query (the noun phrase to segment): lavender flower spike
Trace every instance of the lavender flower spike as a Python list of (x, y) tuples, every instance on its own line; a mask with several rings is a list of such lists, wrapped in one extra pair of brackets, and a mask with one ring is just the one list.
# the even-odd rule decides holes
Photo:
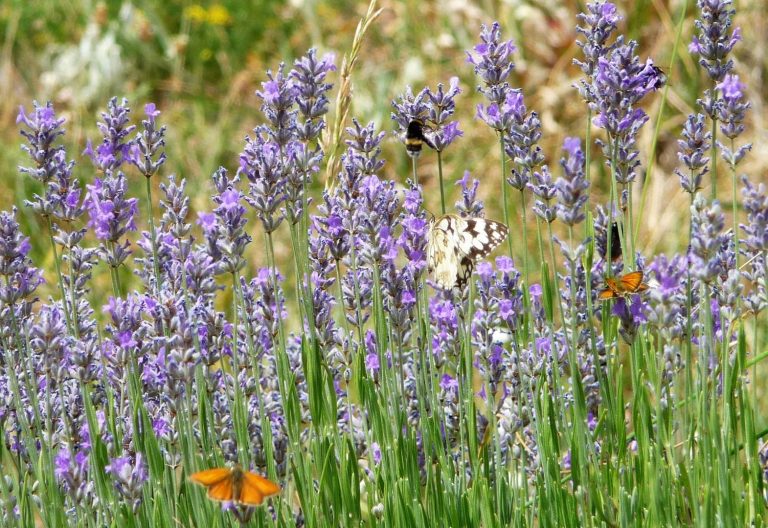
[[(584, 36), (584, 41), (578, 40), (577, 44), (582, 50), (585, 60), (581, 61), (574, 59), (573, 63), (580, 68), (587, 78), (580, 81), (577, 87), (585, 101), (590, 102), (594, 101), (594, 94), (591, 85), (592, 80), (596, 73), (599, 59), (608, 54), (617, 44), (606, 44), (617, 25), (622, 18), (617, 12), (616, 6), (609, 2), (598, 1), (587, 4), (587, 12), (577, 15), (577, 18), (584, 26), (577, 26), (576, 31)], [(616, 41), (621, 44), (621, 36)]]
[(153, 103), (145, 104), (145, 113), (147, 117), (142, 123), (143, 130), (137, 135), (134, 142), (131, 146), (130, 153), (130, 162), (135, 165), (145, 177), (149, 178), (157, 172), (166, 160), (166, 155), (163, 149), (165, 145), (165, 126), (157, 127), (156, 119), (160, 112)]
[(688, 174), (683, 173), (680, 169), (675, 169), (675, 173), (680, 179), (682, 189), (692, 195), (701, 188), (702, 178), (708, 171), (709, 158), (706, 153), (710, 147), (711, 134), (705, 129), (705, 116), (701, 114), (690, 114), (684, 124), (682, 133), (683, 139), (678, 140), (679, 149), (678, 157), (688, 170)]
[(568, 160), (562, 158), (560, 162), (563, 169), (564, 177), (558, 179), (555, 184), (559, 202), (556, 206), (556, 216), (568, 226), (574, 226), (585, 219), (584, 206), (588, 199), (588, 195), (585, 191), (589, 188), (589, 183), (585, 177), (584, 166), (584, 155), (578, 138), (566, 138), (563, 147), (569, 154)]
[(53, 107), (50, 102), (44, 107), (35, 102), (33, 112), (28, 115), (22, 106), (19, 110), (16, 122), (25, 126), (27, 130), (21, 129), (20, 133), (28, 142), (21, 147), (29, 156), (34, 166), (29, 167), (19, 166), (20, 173), (27, 174), (43, 184), (43, 196), (35, 195), (34, 200), (24, 202), (36, 212), (43, 216), (57, 215), (65, 219), (72, 219), (80, 214), (80, 210), (76, 207), (79, 200), (80, 190), (72, 181), (71, 174), (74, 161), (66, 162), (66, 151), (64, 146), (54, 144), (58, 138), (64, 134), (63, 124), (65, 119), (56, 117)]
[(297, 136), (300, 141), (309, 142), (317, 140), (325, 126), (324, 115), (328, 112), (329, 102), (326, 93), (331, 89), (332, 85), (323, 81), (329, 72), (336, 70), (334, 53), (329, 53), (318, 59), (315, 48), (309, 50), (305, 56), (295, 62), (294, 67), (290, 74), (290, 78), (296, 98), (296, 104), (305, 121), (297, 124)]
[(475, 73), (482, 79), (484, 86), (478, 86), (478, 91), (484, 95), (491, 103), (499, 107), (503, 104), (506, 99), (509, 89), (507, 81), (515, 66), (512, 60), (512, 54), (517, 50), (511, 40), (501, 41), (501, 31), (499, 22), (495, 22), (489, 27), (481, 25), (481, 42), (474, 47), (473, 52), (467, 51), (467, 61), (474, 66)]
[(97, 178), (92, 185), (87, 185), (88, 192), (84, 201), (84, 205), (89, 215), (88, 227), (93, 228), (97, 238), (109, 243), (101, 248), (106, 255), (110, 266), (117, 267), (124, 262), (130, 253), (128, 249), (130, 243), (126, 240), (122, 246), (120, 241), (128, 231), (133, 231), (137, 229), (134, 218), (137, 212), (137, 198), (126, 198), (127, 184), (123, 172), (118, 172), (115, 177), (108, 176), (103, 179)]
[(699, 56), (699, 64), (705, 69), (712, 80), (718, 82), (722, 81), (727, 73), (733, 69), (733, 60), (727, 57), (741, 37), (741, 29), (737, 27), (728, 35), (735, 10), (731, 8), (731, 0), (697, 0), (697, 6), (700, 11), (700, 18), (695, 21), (698, 34), (694, 36), (689, 47), (690, 52)]
[[(738, 75), (727, 74), (717, 87), (722, 92), (722, 100), (718, 106), (718, 118), (721, 122), (720, 131), (732, 142), (745, 130), (744, 122), (746, 111), (752, 106), (749, 101), (743, 101), (746, 85), (740, 82)], [(751, 144), (746, 144), (734, 150), (717, 141), (718, 145), (726, 162), (733, 168), (739, 163), (751, 148)]]
[(131, 158), (131, 142), (126, 140), (129, 134), (134, 130), (136, 126), (128, 125), (130, 109), (127, 104), (127, 100), (123, 99), (119, 105), (116, 98), (115, 96), (109, 100), (107, 110), (101, 114), (103, 121), (96, 124), (103, 136), (102, 143), (94, 150), (89, 140), (84, 154), (89, 156), (98, 169), (105, 174), (111, 174), (118, 170), (122, 164)]
[(148, 479), (148, 474), (147, 465), (141, 453), (136, 453), (134, 461), (129, 457), (119, 457), (111, 460), (110, 464), (105, 467), (105, 471), (113, 477), (115, 487), (124, 501), (129, 505), (134, 513), (138, 512), (142, 499), (142, 489), (144, 484)]
[(459, 87), (459, 81), (458, 77), (451, 77), (449, 89), (446, 93), (443, 88), (443, 84), (439, 83), (435, 92), (428, 91), (427, 96), (429, 100), (428, 108), (428, 116), (429, 120), (435, 127), (432, 134), (431, 141), (436, 151), (441, 152), (459, 137), (463, 136), (463, 132), (458, 128), (459, 123), (456, 121), (448, 121), (455, 111), (455, 98), (461, 91)]

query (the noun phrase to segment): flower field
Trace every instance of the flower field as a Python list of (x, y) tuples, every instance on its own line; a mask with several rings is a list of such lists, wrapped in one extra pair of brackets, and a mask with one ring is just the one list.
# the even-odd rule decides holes
[[(416, 50), (401, 66), (430, 72), (430, 78), (401, 84), (390, 94), (365, 81), (389, 27), (400, 27), (402, 43), (418, 34), (394, 19), (420, 10), (409, 2), (372, 2), (338, 20), (346, 45), (335, 53), (319, 42), (330, 30), (309, 13), (304, 24), (286, 14), (291, 7), (268, 3), (250, 27), (233, 3), (179, 9), (181, 33), (159, 31), (174, 25), (169, 12), (116, 1), (97, 4), (86, 23), (63, 16), (58, 43), (79, 37), (80, 47), (49, 46), (53, 57), (1, 136), (4, 154), (0, 211), (0, 525), (27, 527), (323, 527), (765, 526), (768, 519), (768, 407), (764, 404), (768, 334), (768, 203), (764, 93), (749, 84), (768, 63), (738, 50), (762, 38), (737, 25), (740, 14), (729, 0), (654, 4), (659, 19), (602, 0), (521, 15), (480, 5), (437, 27), (448, 43)], [(26, 44), (13, 33), (41, 14), (31, 6), (0, 13), (14, 65), (41, 43)], [(539, 17), (549, 23), (551, 55), (525, 40), (521, 24)], [(666, 27), (663, 63), (650, 53), (641, 28)], [(226, 40), (237, 32), (276, 36), (275, 45)], [(440, 56), (467, 40), (459, 59)], [(241, 88), (253, 105), (235, 106)], [(554, 77), (566, 76), (552, 103)], [(315, 8), (345, 10), (340, 4), (320, 2)], [(93, 124), (84, 108), (99, 107)]]

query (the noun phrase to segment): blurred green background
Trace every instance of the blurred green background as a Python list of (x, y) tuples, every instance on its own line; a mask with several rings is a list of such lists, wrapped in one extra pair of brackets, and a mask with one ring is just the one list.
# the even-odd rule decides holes
[[(0, 209), (19, 204), (25, 232), (41, 232), (36, 218), (21, 205), (34, 190), (33, 182), (17, 173), (17, 165), (26, 163), (15, 121), (19, 105), (30, 108), (32, 100), (53, 101), (58, 114), (67, 118), (65, 140), (81, 181), (89, 184), (96, 175), (89, 161), (81, 156), (87, 138), (98, 138), (95, 123), (110, 96), (127, 97), (138, 122), (146, 102), (155, 102), (162, 112), (160, 119), (167, 127), (167, 162), (162, 177), (173, 172), (188, 179), (193, 210), (209, 209), (209, 176), (220, 164), (235, 171), (244, 136), (260, 121), (259, 102), (254, 92), (265, 79), (264, 71), (284, 61), (289, 65), (311, 46), (337, 54), (337, 66), (350, 48), (357, 23), (368, 7), (366, 2), (317, 0), (188, 2), (175, 1), (5, 0), (0, 6)], [(518, 46), (513, 84), (524, 89), (527, 107), (540, 113), (543, 125), (542, 146), (556, 178), (563, 137), (585, 134), (585, 107), (573, 86), (581, 72), (571, 64), (580, 51), (575, 44), (576, 14), (585, 8), (581, 2), (422, 1), (388, 0), (377, 3), (384, 10), (368, 32), (353, 76), (353, 104), (350, 115), (390, 132), (390, 102), (410, 84), (415, 91), (458, 75), (463, 92), (457, 100), (457, 112), (465, 135), (444, 154), (445, 174), (450, 182), (467, 170), (482, 181), (480, 192), (488, 201), (491, 217), (500, 217), (498, 205), (499, 160), (496, 140), (491, 130), (474, 118), (476, 104), (483, 101), (475, 89), (477, 81), (464, 52), (475, 44), (481, 24), (500, 20), (504, 38), (513, 38)], [(695, 109), (695, 101), (705, 87), (700, 69), (687, 51), (696, 12), (694, 1), (641, 0), (617, 3), (625, 18), (619, 30), (639, 41), (641, 57), (649, 56), (669, 74), (670, 89), (662, 109), (662, 93), (652, 96), (646, 108), (652, 120), (642, 130), (640, 142), (644, 166), (654, 157), (639, 244), (646, 255), (679, 249), (689, 201), (672, 172), (677, 165), (677, 133), (686, 115)], [(755, 180), (766, 180), (766, 76), (768, 64), (764, 42), (768, 29), (766, 0), (738, 1), (735, 24), (742, 27), (744, 41), (735, 48), (736, 71), (747, 85), (752, 104), (746, 137), (755, 147), (741, 168)], [(385, 143), (383, 176), (401, 182), (410, 174), (410, 165), (401, 144), (390, 134)], [(438, 208), (436, 156), (428, 151), (419, 159), (419, 170), (432, 212)], [(605, 198), (605, 171), (595, 146), (593, 173), (598, 175), (592, 205)], [(34, 241), (36, 262), (48, 270), (52, 267), (45, 240)], [(676, 63), (670, 64), (680, 14), (686, 14)], [(729, 175), (722, 167), (721, 200), (730, 200)], [(143, 199), (140, 177), (133, 173), (134, 195)], [(653, 152), (653, 131), (661, 111), (660, 132)], [(255, 266), (265, 263), (259, 251), (249, 252)], [(277, 248), (278, 258), (291, 250), (285, 243)], [(450, 203), (459, 196), (450, 186)]]

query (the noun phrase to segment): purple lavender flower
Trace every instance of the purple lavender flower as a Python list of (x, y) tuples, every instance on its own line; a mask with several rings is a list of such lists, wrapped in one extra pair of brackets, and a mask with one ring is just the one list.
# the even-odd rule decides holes
[(254, 337), (257, 355), (274, 355), (281, 320), (286, 318), (285, 301), (280, 284), (283, 279), (279, 273), (275, 277), (270, 269), (261, 268), (255, 277), (248, 283), (241, 277), (241, 286), (243, 294), (243, 310), (242, 318), (252, 326), (251, 332)]
[(475, 218), (484, 216), (484, 205), (482, 200), (477, 199), (477, 192), (480, 181), (473, 177), (470, 185), (470, 172), (467, 170), (462, 178), (455, 183), (461, 187), (462, 200), (455, 202), (456, 211), (463, 217), (468, 218)]
[(365, 363), (366, 369), (373, 378), (377, 378), (379, 373), (380, 367), (379, 354), (378, 347), (375, 336), (375, 333), (369, 329), (365, 335), (365, 350), (366, 354), (365, 359)]
[[(747, 110), (751, 107), (751, 102), (743, 101), (745, 85), (741, 83), (738, 76), (727, 74), (717, 86), (722, 94), (722, 100), (718, 107), (718, 118), (721, 123), (720, 128), (725, 137), (730, 138), (732, 147), (734, 140), (745, 130), (744, 122)], [(724, 160), (735, 170), (735, 168), (751, 148), (751, 144), (746, 144), (734, 150), (718, 141), (718, 146), (722, 152)]]
[(262, 83), (262, 90), (255, 93), (262, 99), (261, 109), (269, 125), (258, 127), (256, 131), (257, 135), (264, 133), (268, 138), (265, 142), (274, 143), (280, 152), (297, 136), (296, 119), (297, 110), (293, 109), (296, 97), (297, 86), (284, 75), (284, 65), (282, 62), (274, 74), (270, 69), (267, 73), (268, 81)]
[(687, 259), (683, 256), (677, 255), (670, 259), (662, 254), (654, 258), (648, 269), (649, 273), (658, 281), (658, 286), (650, 289), (648, 293), (648, 310), (647, 314), (649, 326), (654, 327), (666, 341), (683, 338), (686, 331), (686, 318), (690, 317), (687, 313), (687, 297), (688, 265)]
[(85, 506), (92, 506), (95, 499), (95, 488), (94, 483), (90, 480), (89, 475), (88, 453), (83, 450), (75, 450), (66, 446), (62, 446), (56, 455), (54, 462), (54, 476), (67, 495), (76, 503)]
[(41, 380), (45, 379), (46, 387), (57, 390), (59, 383), (67, 372), (69, 367), (67, 355), (68, 349), (71, 345), (66, 335), (66, 328), (62, 311), (56, 306), (45, 305), (41, 308), (34, 323), (30, 325), (29, 334), (29, 345), (35, 364), (35, 370)]
[(120, 457), (111, 459), (110, 464), (105, 466), (105, 471), (113, 477), (113, 482), (122, 500), (128, 504), (134, 514), (138, 511), (142, 501), (142, 489), (144, 484), (148, 479), (148, 472), (147, 465), (143, 458), (142, 454), (139, 452), (132, 458), (128, 456)]
[(538, 142), (541, 137), (541, 123), (536, 112), (527, 113), (521, 91), (510, 91), (502, 109), (502, 116), (509, 116), (508, 123), (503, 139), (505, 152), (514, 162), (511, 171), (511, 176), (505, 181), (522, 192), (525, 188), (536, 170), (544, 161), (544, 156)]
[(102, 142), (94, 151), (90, 140), (84, 153), (90, 157), (97, 168), (105, 175), (115, 172), (127, 161), (131, 160), (131, 142), (125, 140), (136, 127), (128, 124), (130, 109), (125, 98), (118, 105), (117, 98), (113, 97), (109, 100), (106, 111), (101, 114), (103, 121), (96, 123), (103, 137)]
[(632, 295), (628, 300), (623, 297), (617, 299), (612, 310), (612, 314), (618, 317), (620, 322), (619, 333), (629, 345), (632, 343), (636, 337), (639, 326), (647, 322), (647, 303), (642, 299), (641, 295)]
[(32, 262), (28, 255), (31, 248), (28, 238), (21, 233), (16, 217), (17, 212), (15, 208), (9, 213), (5, 211), (0, 212), (0, 275), (3, 279), (0, 283), (0, 314), (1, 326), (7, 328), (16, 327), (16, 331), (21, 331), (18, 325), (11, 320), (21, 321), (30, 313), (31, 307), (36, 299), (29, 299), (43, 280), (41, 271), (32, 266)]
[(768, 306), (768, 268), (766, 267), (768, 246), (768, 198), (765, 184), (761, 183), (757, 186), (753, 185), (746, 176), (742, 176), (744, 186), (742, 190), (743, 206), (747, 214), (747, 224), (741, 224), (740, 227), (745, 236), (741, 240), (739, 247), (749, 263), (749, 268), (743, 272), (745, 277), (751, 283), (751, 289), (745, 297), (745, 303), (748, 310), (754, 314), (758, 313)]
[(387, 246), (382, 238), (389, 237), (389, 233), (397, 228), (397, 210), (400, 206), (393, 181), (382, 181), (376, 175), (364, 177), (361, 183), (356, 214), (360, 214), (360, 220), (355, 238), (359, 241), (358, 254), (361, 263), (372, 266), (376, 263), (380, 265)]
[(137, 198), (126, 198), (127, 184), (126, 179), (122, 171), (115, 174), (108, 173), (103, 179), (97, 177), (92, 185), (87, 185), (88, 191), (83, 203), (89, 215), (88, 227), (93, 229), (97, 238), (105, 242), (100, 247), (110, 266), (116, 268), (120, 266), (130, 254), (130, 243), (126, 239), (121, 245), (121, 240), (128, 232), (137, 230), (134, 218), (137, 212)]
[(138, 133), (134, 141), (130, 146), (129, 158), (131, 163), (135, 165), (144, 176), (148, 178), (157, 173), (166, 160), (166, 155), (164, 151), (165, 143), (165, 126), (157, 128), (156, 118), (159, 116), (160, 112), (152, 102), (145, 106), (146, 119), (142, 121), (142, 131)]
[(430, 93), (428, 88), (424, 88), (415, 95), (411, 87), (407, 85), (405, 93), (399, 95), (398, 100), (391, 102), (394, 111), (389, 115), (398, 127), (396, 133), (399, 137), (403, 135), (411, 121), (425, 122), (429, 109), (427, 101)]
[(322, 350), (331, 351), (338, 343), (337, 331), (335, 321), (333, 317), (333, 309), (337, 302), (330, 290), (335, 281), (334, 275), (336, 268), (330, 249), (330, 240), (324, 234), (322, 226), (321, 217), (313, 216), (311, 224), (311, 233), (308, 241), (309, 247), (308, 254), (310, 262), (311, 276), (310, 280), (314, 287), (312, 292), (313, 312), (316, 337)]
[(608, 54), (618, 44), (623, 42), (621, 35), (615, 44), (608, 44), (611, 34), (615, 31), (617, 24), (622, 18), (618, 13), (615, 5), (609, 2), (598, 1), (587, 4), (587, 12), (578, 14), (577, 18), (584, 26), (577, 26), (576, 31), (584, 36), (584, 41), (577, 40), (577, 44), (582, 50), (585, 60), (581, 61), (574, 59), (573, 63), (580, 67), (587, 79), (581, 79), (577, 87), (584, 100), (589, 103), (595, 100), (592, 84), (593, 79), (597, 71), (597, 65), (600, 59)]
[[(513, 328), (516, 328), (516, 317), (514, 313), (514, 306), (504, 308), (506, 320), (502, 320), (500, 304), (502, 300), (499, 277), (488, 262), (480, 262), (477, 266), (477, 296), (474, 302), (475, 309), (472, 327), (473, 342), (476, 346), (475, 357), (475, 364), (485, 381), (483, 388), (486, 395), (493, 402), (497, 401), (498, 388), (502, 380), (502, 375), (506, 366), (503, 348), (495, 342), (494, 333), (503, 321)], [(507, 268), (512, 265), (509, 258), (501, 263)], [(504, 276), (509, 281), (509, 271)], [(512, 301), (509, 297), (505, 301)], [(513, 282), (512, 288), (516, 287)]]
[(250, 182), (249, 192), (246, 198), (247, 202), (255, 209), (267, 233), (272, 233), (278, 228), (283, 219), (283, 214), (280, 210), (280, 206), (285, 200), (285, 161), (278, 143), (273, 142), (267, 139), (267, 135), (257, 132), (253, 139), (246, 137), (246, 146), (240, 157), (240, 167), (237, 174), (244, 173)]
[(598, 59), (597, 72), (593, 80), (591, 89), (594, 100), (589, 104), (595, 115), (593, 122), (595, 126), (605, 129), (608, 135), (608, 141), (601, 142), (605, 158), (615, 163), (616, 181), (625, 185), (634, 181), (636, 169), (639, 165), (636, 137), (640, 129), (648, 120), (647, 114), (637, 106), (642, 98), (650, 92), (656, 90), (664, 83), (663, 76), (650, 59), (643, 64), (635, 54), (637, 43), (631, 40), (629, 43), (616, 46), (607, 56)]
[[(480, 43), (476, 45), (472, 51), (467, 51), (467, 61), (474, 66), (475, 73), (481, 78), (483, 84), (476, 89), (481, 93), (493, 104), (498, 108), (505, 102), (510, 89), (507, 80), (514, 69), (514, 65), (512, 61), (512, 55), (516, 50), (512, 41), (501, 41), (501, 28), (499, 22), (495, 22), (489, 27), (481, 25)], [(480, 114), (482, 105), (478, 105), (478, 113)]]
[(323, 195), (323, 203), (319, 205), (320, 215), (312, 215), (312, 226), (318, 233), (318, 237), (322, 239), (327, 246), (330, 254), (335, 261), (339, 262), (349, 253), (350, 247), (350, 235), (349, 231), (345, 226), (343, 219), (344, 212), (342, 208), (343, 204), (337, 195), (331, 195), (326, 191)]
[(427, 96), (429, 100), (428, 109), (427, 113), (429, 122), (434, 126), (430, 139), (434, 147), (438, 152), (442, 152), (454, 141), (464, 133), (458, 128), (459, 123), (456, 121), (448, 121), (455, 111), (455, 98), (460, 92), (458, 77), (451, 77), (449, 89), (446, 93), (443, 88), (443, 83), (438, 83), (436, 92), (428, 91)]
[(692, 275), (708, 285), (724, 273), (725, 266), (720, 250), (730, 237), (723, 234), (724, 224), (724, 217), (719, 204), (716, 200), (709, 206), (703, 197), (697, 195), (691, 207), (692, 234), (689, 254)]
[(701, 188), (702, 178), (708, 172), (709, 158), (706, 154), (710, 146), (711, 134), (706, 130), (704, 121), (705, 117), (701, 114), (690, 114), (683, 127), (682, 134), (683, 139), (678, 140), (679, 151), (678, 157), (688, 170), (688, 174), (683, 173), (679, 168), (674, 171), (680, 179), (682, 189), (692, 195)]
[[(458, 333), (458, 313), (454, 304), (449, 300), (437, 296), (430, 298), (429, 305), (430, 323), (432, 327), (432, 349), (436, 366), (439, 368), (445, 363), (446, 359), (455, 360), (459, 352)], [(437, 295), (446, 295), (442, 291)]]
[[(221, 168), (213, 176), (214, 184), (218, 192), (212, 201), (218, 206), (214, 209), (215, 221), (214, 226), (204, 231), (209, 250), (209, 254), (213, 258), (217, 273), (233, 273), (240, 270), (245, 264), (244, 254), (245, 248), (252, 238), (246, 233), (245, 228), (247, 221), (245, 208), (241, 203), (242, 193), (236, 189), (239, 179), (236, 177), (230, 181), (226, 169)], [(205, 221), (207, 226), (210, 218), (206, 217)]]
[(529, 286), (529, 291), (531, 311), (535, 328), (539, 332), (543, 331), (546, 325), (546, 314), (543, 302), (543, 289), (541, 285), (536, 283)]
[(306, 55), (296, 61), (290, 75), (292, 85), (296, 100), (296, 104), (304, 121), (297, 124), (296, 130), (298, 139), (303, 142), (310, 143), (317, 140), (325, 126), (324, 115), (328, 112), (329, 101), (326, 94), (333, 86), (324, 81), (329, 72), (336, 70), (334, 54), (329, 53), (318, 59), (316, 50), (313, 48), (308, 51)]
[(698, 33), (694, 36), (688, 49), (691, 53), (699, 56), (699, 64), (704, 67), (711, 79), (716, 82), (720, 82), (733, 68), (733, 60), (727, 57), (741, 37), (740, 27), (735, 28), (731, 33), (732, 18), (736, 11), (731, 8), (731, 0), (697, 0), (697, 6), (700, 12), (700, 17), (694, 22)]
[(548, 223), (552, 222), (556, 216), (555, 208), (550, 205), (550, 201), (556, 196), (556, 187), (552, 180), (548, 167), (544, 165), (541, 170), (533, 173), (533, 181), (527, 183), (527, 187), (539, 198), (534, 202), (533, 210), (541, 219)]
[(370, 310), (373, 299), (373, 278), (371, 268), (363, 267), (350, 267), (346, 272), (342, 278), (342, 296), (347, 319), (350, 324), (360, 327), (362, 327), (368, 319), (370, 315)]
[(399, 222), (403, 228), (400, 236), (397, 241), (398, 247), (402, 249), (407, 259), (407, 266), (412, 279), (415, 283), (427, 267), (426, 256), (428, 225), (425, 212), (422, 206), (423, 200), (420, 187), (409, 181), (409, 189), (405, 191), (405, 196), (403, 202), (403, 214)]
[(34, 101), (34, 112), (27, 116), (23, 107), (20, 107), (16, 122), (24, 125), (28, 130), (20, 130), (20, 134), (27, 140), (27, 144), (21, 147), (28, 154), (34, 166), (29, 167), (19, 166), (19, 171), (23, 174), (28, 174), (43, 185), (43, 195), (35, 195), (33, 201), (24, 201), (35, 212), (43, 216), (55, 216), (66, 221), (75, 220), (83, 211), (78, 205), (81, 192), (77, 180), (72, 178), (73, 161), (67, 161), (65, 147), (54, 144), (64, 133), (62, 126), (65, 121), (63, 118), (56, 118), (53, 107), (50, 101), (44, 108)]
[(746, 236), (742, 241), (745, 246), (750, 258), (759, 252), (768, 250), (768, 197), (765, 183), (761, 183), (757, 186), (753, 185), (747, 176), (742, 176), (742, 182), (744, 186), (741, 193), (744, 198), (743, 205), (747, 213), (747, 217), (748, 223), (740, 225)]
[(588, 199), (588, 195), (585, 191), (589, 188), (589, 183), (586, 179), (584, 171), (584, 158), (579, 139), (575, 138), (566, 138), (564, 142), (564, 148), (569, 154), (568, 159), (561, 159), (560, 163), (563, 169), (564, 177), (560, 178), (555, 182), (558, 198), (556, 209), (557, 217), (568, 226), (574, 226), (585, 219), (584, 206)]
[[(341, 176), (346, 191), (351, 197), (355, 197), (357, 193), (357, 187), (364, 177), (373, 175), (380, 171), (385, 162), (381, 158), (381, 143), (385, 135), (384, 131), (376, 133), (375, 123), (371, 122), (364, 127), (356, 119), (352, 119), (353, 127), (347, 127), (346, 132), (349, 137), (345, 141), (348, 150), (343, 161), (345, 162), (345, 171)], [(344, 182), (345, 178), (349, 181)]]

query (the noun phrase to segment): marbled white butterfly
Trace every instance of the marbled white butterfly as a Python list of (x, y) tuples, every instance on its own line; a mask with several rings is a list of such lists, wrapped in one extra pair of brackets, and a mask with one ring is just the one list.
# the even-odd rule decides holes
[(427, 253), (429, 270), (438, 286), (449, 291), (456, 285), (461, 290), (471, 277), (475, 261), (486, 256), (504, 240), (508, 233), (508, 227), (501, 223), (481, 218), (465, 218), (452, 214), (448, 214), (433, 219), (430, 226)]

